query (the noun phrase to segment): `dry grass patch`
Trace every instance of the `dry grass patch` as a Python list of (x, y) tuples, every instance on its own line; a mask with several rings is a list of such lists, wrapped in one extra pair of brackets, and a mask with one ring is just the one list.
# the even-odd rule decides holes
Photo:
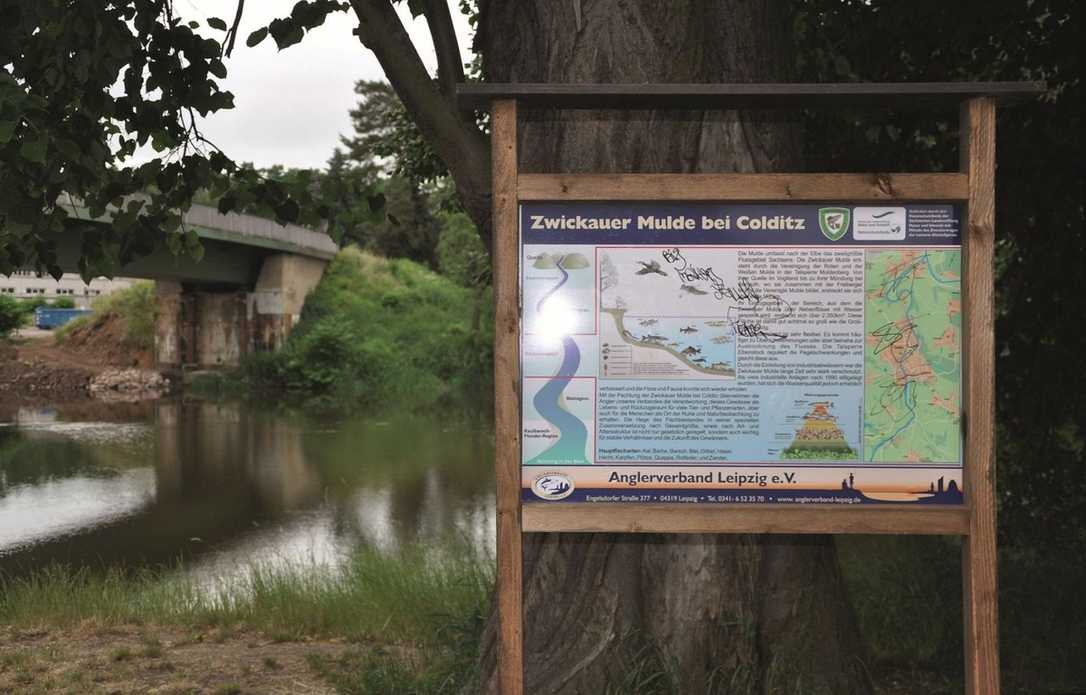
[(308, 664), (313, 655), (336, 660), (349, 648), (345, 641), (333, 639), (277, 642), (257, 632), (242, 630), (214, 634), (171, 627), (137, 626), (113, 626), (107, 629), (85, 625), (53, 630), (20, 630), (0, 627), (0, 693), (95, 695), (100, 694), (146, 694), (177, 695), (196, 693), (214, 693), (286, 695), (331, 694), (335, 692)]

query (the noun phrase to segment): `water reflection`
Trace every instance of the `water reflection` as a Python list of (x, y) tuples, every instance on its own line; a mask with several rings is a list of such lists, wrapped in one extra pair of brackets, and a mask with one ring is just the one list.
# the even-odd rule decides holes
[(418, 540), (438, 540), (454, 534), (467, 536), (474, 546), (491, 550), (494, 523), (492, 467), (493, 447), (490, 423), (456, 414), (427, 417), (411, 415), (359, 419), (333, 425), (261, 412), (241, 405), (176, 400), (132, 405), (95, 412), (84, 406), (0, 414), (8, 423), (0, 425), (0, 572), (19, 573), (57, 560), (79, 566), (119, 566), (131, 568), (168, 565), (182, 558), (197, 574), (222, 575), (254, 562), (336, 563), (360, 543), (387, 549)]

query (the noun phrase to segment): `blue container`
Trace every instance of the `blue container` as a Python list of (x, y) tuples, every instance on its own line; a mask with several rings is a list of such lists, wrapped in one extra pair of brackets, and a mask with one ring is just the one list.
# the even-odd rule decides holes
[(91, 313), (89, 309), (63, 309), (39, 307), (34, 312), (36, 326), (40, 329), (53, 329), (59, 327), (80, 316)]

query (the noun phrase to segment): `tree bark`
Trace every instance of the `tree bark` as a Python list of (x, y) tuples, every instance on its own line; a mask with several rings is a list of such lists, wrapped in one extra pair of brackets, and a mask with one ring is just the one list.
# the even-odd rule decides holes
[[(862, 664), (860, 641), (841, 578), (832, 537), (691, 535), (529, 534), (525, 539), (525, 599), (524, 608), (526, 692), (534, 695), (618, 692), (747, 693), (870, 693), (871, 687)], [(488, 82), (787, 82), (792, 73), (791, 25), (785, 0), (723, 0), (719, 2), (640, 0), (582, 0), (546, 1), (482, 0), (477, 45)], [(678, 111), (578, 112), (522, 112), (519, 140), (522, 172), (751, 172), (800, 170), (801, 146), (795, 114)], [(495, 626), (493, 618), (485, 631), (481, 657), (484, 691), (495, 694)], [(666, 690), (645, 682), (655, 671), (670, 674)]]

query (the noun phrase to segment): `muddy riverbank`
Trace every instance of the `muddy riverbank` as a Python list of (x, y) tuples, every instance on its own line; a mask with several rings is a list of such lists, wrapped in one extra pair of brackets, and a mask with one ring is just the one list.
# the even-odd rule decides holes
[(109, 400), (141, 400), (155, 397), (170, 390), (170, 384), (156, 371), (149, 368), (151, 356), (144, 351), (118, 351), (115, 344), (81, 335), (57, 345), (53, 332), (29, 330), (9, 341), (0, 341), (0, 408), (21, 404), (72, 402), (94, 398)]

